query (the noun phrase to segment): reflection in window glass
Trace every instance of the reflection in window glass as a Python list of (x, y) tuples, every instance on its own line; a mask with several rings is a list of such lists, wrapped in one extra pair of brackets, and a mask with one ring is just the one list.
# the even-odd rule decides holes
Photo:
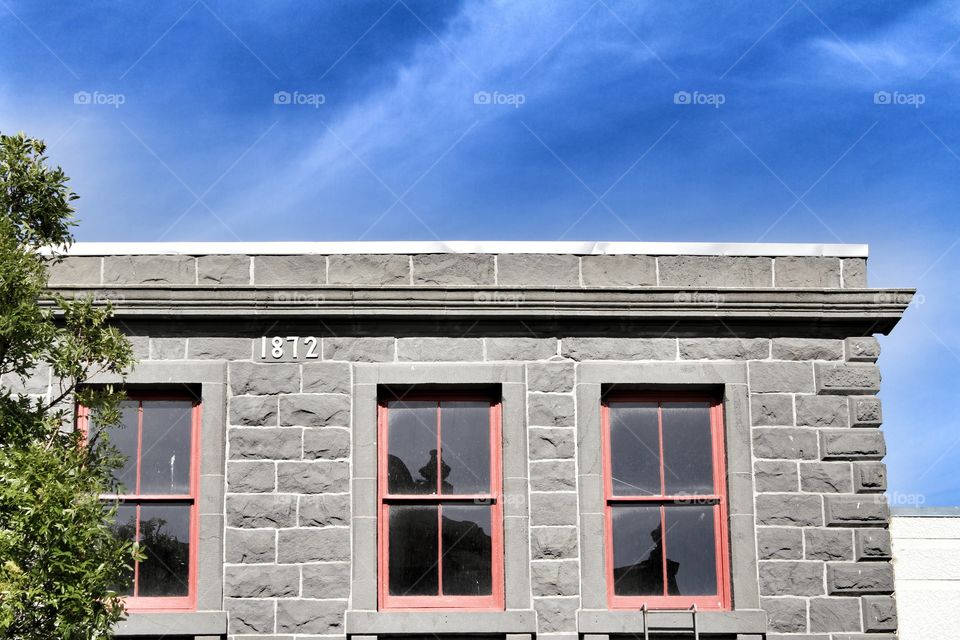
[(439, 461), (437, 454), (437, 402), (397, 401), (389, 403), (388, 420), (388, 443), (387, 476), (389, 493), (398, 495), (411, 494), (437, 494), (438, 470)]
[[(114, 478), (118, 485), (118, 493), (132, 493), (136, 491), (137, 454), (138, 442), (138, 427), (139, 403), (135, 401), (123, 401), (121, 405), (121, 423), (110, 427), (105, 432), (111, 444), (124, 459), (123, 466), (114, 471)], [(92, 424), (90, 432), (95, 433), (99, 430), (97, 426)]]
[[(136, 505), (122, 505), (118, 507), (115, 519), (111, 526), (114, 536), (126, 542), (134, 542), (136, 537)], [(129, 568), (125, 570), (119, 584), (111, 585), (110, 589), (121, 595), (128, 596), (133, 595), (134, 589), (134, 570), (132, 561)]]
[(442, 512), (443, 594), (448, 595), (464, 595), (468, 596), (489, 595), (492, 591), (492, 548), (490, 506), (463, 506), (443, 505)]
[(489, 491), (490, 451), (490, 402), (475, 402), (451, 401), (441, 403), (441, 426), (442, 448), (441, 452), (442, 494), (462, 494), (485, 493)]
[(140, 537), (146, 558), (139, 564), (139, 579), (138, 596), (160, 596), (171, 597), (189, 595), (189, 577), (190, 505), (159, 505), (143, 504), (140, 508)]
[(389, 509), (389, 593), (396, 596), (437, 595), (439, 579), (438, 552), (438, 506), (408, 506), (392, 505)]
[(653, 495), (660, 494), (659, 441), (657, 403), (633, 403), (623, 402), (610, 405), (610, 442), (613, 494), (618, 495)]
[(613, 574), (614, 592), (618, 595), (662, 595), (664, 591), (663, 574), (663, 550), (660, 507), (656, 506), (629, 506), (612, 506), (613, 564)]
[(705, 506), (685, 506), (665, 506), (667, 564), (676, 567), (675, 579), (669, 583), (669, 595), (708, 595), (717, 593), (714, 522), (713, 507)]
[(698, 494), (709, 494), (713, 492), (713, 469), (710, 415), (709, 406), (705, 403), (662, 403), (665, 493), (669, 495)]
[(189, 494), (192, 415), (193, 403), (188, 401), (176, 401), (159, 400), (143, 402), (140, 484), (140, 494), (156, 494), (179, 495)]

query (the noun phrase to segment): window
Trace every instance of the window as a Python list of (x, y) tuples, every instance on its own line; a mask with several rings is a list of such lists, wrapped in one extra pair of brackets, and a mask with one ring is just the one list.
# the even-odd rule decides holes
[[(123, 594), (130, 609), (193, 609), (196, 603), (197, 548), (199, 417), (201, 404), (191, 397), (153, 394), (128, 394), (129, 399), (122, 404), (122, 424), (108, 429), (110, 441), (126, 458), (126, 463), (114, 473), (121, 493), (102, 497), (120, 502), (114, 529), (116, 535), (140, 542), (147, 559), (136, 563), (124, 583), (115, 588)], [(90, 423), (90, 413), (84, 406), (78, 409), (78, 426), (89, 434), (96, 434), (97, 426)]]
[(502, 503), (500, 469), (500, 404), (482, 397), (448, 395), (384, 400), (380, 403), (378, 496), (379, 502), (379, 595), (381, 608), (503, 608), (503, 584)]
[(602, 405), (608, 599), (611, 608), (638, 608), (644, 604), (652, 608), (728, 608), (729, 602), (722, 408), (718, 402), (701, 396), (660, 394), (613, 398)]

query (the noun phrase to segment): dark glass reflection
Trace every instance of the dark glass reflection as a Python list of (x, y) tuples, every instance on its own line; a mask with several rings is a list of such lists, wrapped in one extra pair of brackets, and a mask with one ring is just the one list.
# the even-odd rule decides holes
[(443, 581), (443, 594), (448, 595), (479, 596), (492, 594), (492, 561), (491, 506), (463, 506), (443, 505), (442, 510)]
[(709, 405), (705, 403), (662, 403), (665, 493), (669, 495), (696, 494), (712, 494), (714, 490), (713, 483), (713, 463)]
[(143, 402), (140, 485), (140, 494), (153, 494), (182, 495), (190, 493), (190, 467), (193, 402), (157, 400)]
[(674, 579), (668, 586), (670, 595), (713, 595), (717, 593), (717, 586), (714, 523), (714, 507), (710, 506), (665, 506), (666, 546), (669, 566), (671, 562), (678, 568)]
[(469, 494), (490, 492), (490, 406), (489, 402), (463, 401), (441, 402), (441, 436), (442, 440), (441, 461), (443, 468), (450, 470), (443, 477), (442, 492), (446, 494)]
[(389, 593), (396, 596), (437, 595), (439, 582), (438, 551), (438, 512), (436, 506), (407, 506), (391, 505), (389, 509)]
[(139, 566), (139, 577), (138, 596), (162, 596), (171, 597), (188, 595), (190, 543), (190, 505), (140, 505), (140, 537), (146, 558)]
[[(136, 493), (136, 466), (138, 435), (138, 401), (123, 401), (121, 405), (121, 423), (110, 427), (106, 431), (109, 441), (125, 459), (123, 466), (114, 471), (114, 478), (118, 485), (117, 491), (121, 493)], [(92, 432), (100, 431), (97, 426), (92, 424)]]
[(659, 460), (659, 439), (657, 403), (618, 402), (610, 405), (610, 444), (612, 475), (612, 487), (614, 495), (659, 495), (661, 490)]
[[(614, 559), (613, 576), (615, 594), (628, 596), (639, 595), (664, 595), (663, 564), (663, 542), (659, 506), (613, 506), (612, 511), (612, 526)], [(667, 572), (672, 585), (675, 580), (677, 566), (668, 560)]]
[[(119, 505), (115, 519), (111, 526), (114, 536), (124, 541), (131, 542), (135, 541), (136, 531), (136, 505)], [(128, 596), (133, 595), (134, 589), (134, 573), (133, 562), (131, 562), (129, 568), (124, 570), (123, 576), (118, 584), (111, 585), (110, 589), (121, 595)]]
[[(388, 492), (392, 494), (437, 494), (438, 472), (439, 462), (437, 452), (437, 402), (410, 402), (396, 401), (389, 404), (387, 479)], [(450, 472), (446, 467), (444, 476)]]

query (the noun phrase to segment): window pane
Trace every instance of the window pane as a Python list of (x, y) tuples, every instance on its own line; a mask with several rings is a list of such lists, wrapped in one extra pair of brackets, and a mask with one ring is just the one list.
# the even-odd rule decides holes
[(662, 554), (663, 548), (661, 533), (660, 508), (656, 506), (612, 506), (613, 569), (614, 592), (618, 595), (664, 595)]
[[(138, 401), (123, 401), (121, 405), (121, 424), (109, 427), (106, 432), (109, 441), (125, 459), (123, 466), (114, 471), (114, 478), (119, 486), (118, 491), (125, 493), (136, 493), (136, 464), (138, 433)], [(91, 433), (99, 432), (99, 428), (91, 422)]]
[(143, 402), (143, 418), (141, 452), (140, 494), (190, 494), (190, 468), (193, 403), (185, 400), (154, 400)]
[(441, 403), (441, 433), (442, 441), (441, 460), (442, 494), (456, 494), (487, 493), (490, 489), (490, 402), (478, 402), (452, 401)]
[(394, 494), (432, 494), (437, 492), (437, 402), (405, 402), (397, 401), (389, 403), (388, 420), (388, 492)]
[(140, 563), (138, 596), (188, 596), (189, 573), (190, 529), (190, 505), (141, 505), (140, 522), (140, 533), (146, 559)]
[(659, 445), (657, 403), (635, 403), (621, 402), (611, 404), (609, 408), (610, 424), (610, 442), (613, 494), (618, 495), (659, 495), (661, 490), (659, 462)]
[(717, 590), (714, 520), (714, 506), (667, 506), (665, 509), (668, 586), (670, 595), (715, 595)]
[(389, 509), (389, 594), (397, 596), (430, 595), (438, 595), (438, 512), (436, 506), (403, 506), (391, 505)]
[[(136, 506), (123, 504), (118, 507), (116, 518), (111, 526), (114, 536), (124, 541), (131, 542), (135, 541), (136, 527)], [(129, 569), (125, 569), (119, 584), (110, 585), (110, 588), (119, 594), (127, 596), (133, 595), (134, 575), (133, 563), (131, 560)]]
[(461, 506), (443, 505), (442, 510), (443, 577), (443, 594), (448, 595), (462, 595), (469, 596), (490, 595), (492, 591), (492, 551), (491, 506)]
[(669, 495), (713, 493), (713, 463), (709, 405), (705, 403), (663, 403), (662, 410), (665, 467), (664, 472), (666, 491)]

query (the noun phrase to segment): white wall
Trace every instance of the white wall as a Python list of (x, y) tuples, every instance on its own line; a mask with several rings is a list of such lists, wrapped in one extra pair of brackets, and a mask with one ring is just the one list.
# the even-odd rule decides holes
[(891, 527), (899, 622), (899, 640), (923, 640), (955, 638), (960, 635), (949, 635), (946, 630), (956, 633), (957, 614), (960, 610), (960, 515), (933, 515), (950, 511), (918, 510), (910, 515), (893, 515)]

